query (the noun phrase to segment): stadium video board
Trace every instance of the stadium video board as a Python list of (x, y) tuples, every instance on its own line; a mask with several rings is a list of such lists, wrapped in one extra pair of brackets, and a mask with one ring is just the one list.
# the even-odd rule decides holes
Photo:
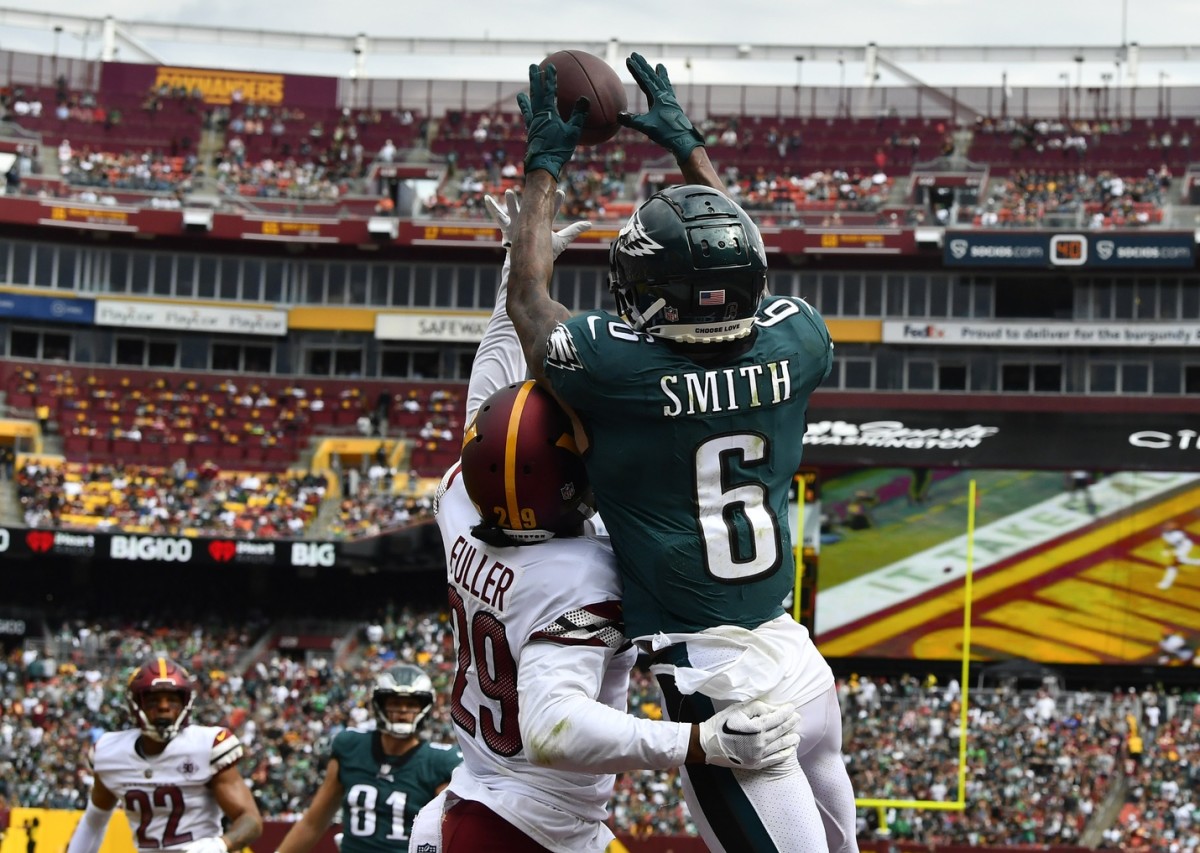
[[(971, 656), (979, 661), (1024, 658), (1044, 663), (1192, 665), (1200, 638), (1200, 543), (1200, 486), (1200, 473), (1140, 471), (1107, 472), (944, 468), (862, 468), (823, 479), (821, 489), (816, 640), (826, 656), (958, 659), (962, 652), (965, 578), (969, 559), (973, 574)], [(970, 482), (975, 481), (974, 529), (968, 530)]]

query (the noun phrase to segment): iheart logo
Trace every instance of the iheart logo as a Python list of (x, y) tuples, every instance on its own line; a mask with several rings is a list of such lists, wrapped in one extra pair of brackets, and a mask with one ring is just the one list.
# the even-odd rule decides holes
[(211, 541), (208, 546), (208, 550), (211, 557), (218, 562), (228, 562), (233, 559), (236, 553), (236, 546), (234, 542), (230, 541)]
[(46, 531), (29, 531), (26, 536), (26, 540), (29, 547), (34, 553), (45, 553), (50, 551), (54, 543), (54, 537), (53, 533)]

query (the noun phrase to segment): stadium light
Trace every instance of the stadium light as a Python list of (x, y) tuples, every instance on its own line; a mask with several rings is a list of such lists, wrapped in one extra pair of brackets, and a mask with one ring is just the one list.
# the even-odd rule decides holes
[(385, 241), (393, 241), (397, 239), (398, 235), (398, 221), (395, 217), (387, 216), (371, 216), (368, 221), (368, 233), (375, 239)]
[(182, 210), (182, 222), (185, 232), (211, 231), (213, 223), (214, 212), (212, 208), (202, 207), (187, 207)]
[(802, 86), (802, 71), (805, 58), (803, 55), (795, 55), (794, 59), (796, 63), (796, 78), (794, 104), (794, 117), (799, 117), (799, 110), (800, 94)]
[(1074, 58), (1077, 68), (1076, 103), (1076, 119), (1079, 120), (1082, 116), (1081, 108), (1082, 86), (1083, 65), (1085, 57), (1081, 54), (1077, 54)]
[(845, 61), (843, 57), (839, 55), (837, 62), (839, 66), (839, 83), (838, 106), (838, 117), (842, 116), (844, 111), (848, 114), (846, 102), (845, 79)]

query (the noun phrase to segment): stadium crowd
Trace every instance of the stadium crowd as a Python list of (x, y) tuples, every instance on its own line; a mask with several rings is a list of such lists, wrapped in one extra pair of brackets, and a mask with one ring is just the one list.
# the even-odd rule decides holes
[[(248, 748), (241, 767), (266, 816), (296, 820), (315, 792), (332, 738), (345, 727), (369, 724), (369, 686), (374, 672), (396, 660), (417, 663), (429, 672), (442, 697), (425, 732), (434, 741), (454, 740), (446, 696), (455, 666), (452, 632), (444, 612), (388, 609), (367, 624), (343, 623), (331, 629), (329, 648), (300, 657), (275, 647), (272, 627), (262, 618), (224, 626), (184, 622), (168, 627), (114, 620), (65, 622), (44, 642), (17, 648), (0, 664), (0, 792), (11, 805), (82, 808), (91, 782), (84, 753), (102, 732), (126, 727), (122, 676), (149, 652), (166, 652), (191, 669), (200, 685), (193, 721), (230, 726)], [(1105, 831), (1103, 847), (1170, 853), (1196, 851), (1200, 811), (1200, 691), (1067, 691), (1050, 682), (1039, 689), (1002, 688), (971, 691), (965, 811), (889, 810), (888, 823), (892, 838), (930, 844), (1074, 844), (1112, 786), (1127, 781), (1126, 801), (1118, 820)], [(957, 683), (907, 677), (875, 679), (853, 675), (838, 681), (846, 727), (846, 756), (859, 797), (952, 800), (957, 796), (958, 732), (961, 696)], [(613, 826), (637, 835), (695, 833), (674, 771), (621, 774), (612, 805)], [(656, 689), (647, 673), (635, 669), (629, 697), (630, 712), (650, 719), (661, 716)], [(870, 837), (877, 826), (873, 810), (860, 812), (859, 837)]]
[[(202, 126), (223, 135), (224, 147), (212, 163), (199, 162), (191, 140), (163, 133), (160, 145), (103, 146), (103, 139), (72, 144), (71, 125), (86, 128), (96, 121), (96, 111), (78, 108), (58, 117), (57, 167), (65, 186), (35, 185), (42, 195), (117, 205), (120, 192), (152, 193), (144, 202), (155, 207), (178, 207), (197, 179), (212, 177), (223, 195), (330, 207), (328, 213), (401, 213), (378, 170), (417, 154), (436, 157), (445, 167), (435, 190), (418, 202), (417, 215), (457, 219), (485, 219), (484, 195), (499, 196), (522, 177), (517, 152), (524, 128), (515, 114), (489, 111), (420, 118), (407, 111), (330, 109), (308, 113), (299, 107), (238, 103), (206, 110)], [(1143, 226), (1161, 222), (1174, 164), (1187, 156), (1192, 142), (1188, 129), (1152, 121), (1135, 127), (1132, 121), (982, 118), (966, 134), (972, 141), (965, 153), (972, 161), (989, 164), (993, 181), (972, 219), (981, 227), (1036, 227), (1062, 223), (1063, 216), (1093, 228)], [(888, 174), (913, 165), (923, 149), (917, 120), (895, 126), (880, 124), (870, 145), (862, 141), (867, 130), (849, 119), (810, 123), (755, 115), (706, 118), (700, 129), (735, 193), (763, 224), (823, 227), (910, 224), (917, 209), (909, 200), (888, 202), (896, 179)], [(638, 145), (620, 133), (611, 143), (580, 153), (568, 174), (563, 214), (569, 218), (624, 219), (636, 192), (625, 179), (643, 166)], [(941, 141), (942, 158), (956, 154), (955, 134), (944, 120), (929, 120), (925, 131)], [(172, 94), (149, 93), (152, 102), (175, 104)], [(31, 112), (13, 115), (29, 124)], [(1126, 163), (1123, 173), (1115, 168), (1114, 158)]]
[(168, 534), (269, 538), (302, 536), (311, 524), (328, 487), (325, 478), (310, 473), (281, 475), (269, 472), (225, 472), (210, 461), (194, 468), (181, 458), (169, 470), (138, 465), (76, 464), (53, 466), (28, 462), (16, 471), (17, 494), (27, 527)]
[(1018, 169), (1002, 184), (998, 183), (980, 209), (979, 224), (985, 226), (1033, 227), (1047, 224), (1055, 216), (1067, 215), (1093, 228), (1143, 226), (1162, 222), (1162, 206), (1171, 184), (1171, 171), (1165, 165), (1157, 172), (1150, 170), (1143, 176), (1122, 176), (1106, 170), (1091, 175), (1079, 168), (1058, 170)]

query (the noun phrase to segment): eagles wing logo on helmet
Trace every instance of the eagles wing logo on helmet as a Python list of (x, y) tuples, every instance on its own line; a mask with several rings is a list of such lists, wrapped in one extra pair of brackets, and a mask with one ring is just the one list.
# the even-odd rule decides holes
[(617, 236), (617, 251), (631, 256), (640, 257), (653, 254), (664, 247), (650, 238), (641, 222), (640, 216), (636, 211)]

